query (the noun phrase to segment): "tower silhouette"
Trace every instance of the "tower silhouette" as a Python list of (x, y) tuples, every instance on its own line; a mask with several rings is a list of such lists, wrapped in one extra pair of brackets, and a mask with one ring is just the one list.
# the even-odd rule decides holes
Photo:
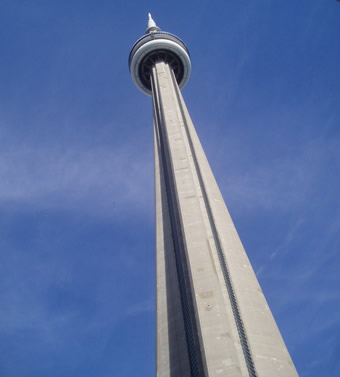
[(272, 377), (297, 377), (297, 373), (242, 245), (204, 153), (180, 91), (189, 79), (191, 68), (190, 54), (184, 43), (174, 35), (160, 30), (149, 14), (148, 27), (145, 34), (133, 45), (129, 58), (129, 67), (133, 81), (142, 92), (152, 96), (154, 129), (156, 217), (156, 294), (157, 348), (156, 363), (157, 377), (225, 377), (229, 376)]

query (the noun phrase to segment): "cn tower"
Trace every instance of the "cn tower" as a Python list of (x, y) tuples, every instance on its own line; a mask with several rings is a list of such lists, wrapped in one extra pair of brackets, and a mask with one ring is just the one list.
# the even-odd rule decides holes
[(152, 96), (154, 129), (156, 218), (156, 323), (156, 372), (159, 377), (290, 377), (298, 375), (243, 247), (206, 158), (180, 91), (188, 81), (191, 69), (191, 62), (188, 48), (177, 36), (160, 30), (149, 13), (147, 32), (133, 45), (129, 58), (129, 67), (133, 81), (142, 92)]

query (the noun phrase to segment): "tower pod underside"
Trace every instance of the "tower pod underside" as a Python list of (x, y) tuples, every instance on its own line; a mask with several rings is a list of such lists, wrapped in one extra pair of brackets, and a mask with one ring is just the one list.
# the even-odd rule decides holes
[(130, 72), (135, 85), (143, 92), (148, 95), (151, 95), (151, 85), (150, 76), (152, 73), (152, 68), (155, 63), (159, 61), (167, 62), (173, 69), (176, 79), (180, 88), (183, 88), (189, 79), (191, 70), (191, 64), (189, 52), (185, 45), (179, 38), (172, 34), (160, 31), (151, 33), (145, 35), (137, 41), (130, 52), (129, 63)]

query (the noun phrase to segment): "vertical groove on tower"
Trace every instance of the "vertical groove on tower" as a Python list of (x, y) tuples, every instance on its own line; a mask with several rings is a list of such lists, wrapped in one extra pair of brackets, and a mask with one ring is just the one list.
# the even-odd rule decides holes
[(197, 337), (198, 332), (197, 323), (194, 318), (193, 299), (191, 290), (188, 286), (189, 282), (187, 281), (189, 274), (184, 250), (183, 237), (181, 229), (181, 219), (179, 212), (175, 193), (176, 191), (172, 176), (171, 158), (169, 158), (169, 147), (167, 143), (166, 131), (164, 128), (164, 121), (162, 118), (162, 110), (161, 98), (158, 94), (158, 79), (153, 66), (151, 80), (153, 99), (155, 124), (159, 135), (160, 151), (161, 152), (160, 159), (162, 163), (164, 171), (164, 178), (167, 190), (168, 207), (174, 247), (177, 273), (184, 321), (185, 332), (191, 372), (191, 377), (205, 377), (204, 370), (202, 364), (202, 358)]
[(216, 227), (216, 223), (214, 218), (204, 182), (190, 133), (182, 104), (181, 97), (177, 83), (171, 68), (170, 70), (172, 79), (183, 120), (185, 129), (193, 159), (196, 171), (203, 197), (209, 221), (215, 244), (220, 264), (228, 293), (231, 306), (239, 336), (245, 360), (250, 377), (257, 377), (257, 375), (246, 333), (235, 294), (228, 266), (218, 232)]

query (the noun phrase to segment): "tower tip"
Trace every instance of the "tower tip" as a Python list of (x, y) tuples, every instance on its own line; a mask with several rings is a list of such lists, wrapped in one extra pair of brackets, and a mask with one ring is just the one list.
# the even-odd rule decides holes
[(151, 15), (151, 13), (148, 13), (148, 26), (146, 32), (146, 34), (149, 33), (157, 31), (160, 31), (160, 29), (156, 24)]

